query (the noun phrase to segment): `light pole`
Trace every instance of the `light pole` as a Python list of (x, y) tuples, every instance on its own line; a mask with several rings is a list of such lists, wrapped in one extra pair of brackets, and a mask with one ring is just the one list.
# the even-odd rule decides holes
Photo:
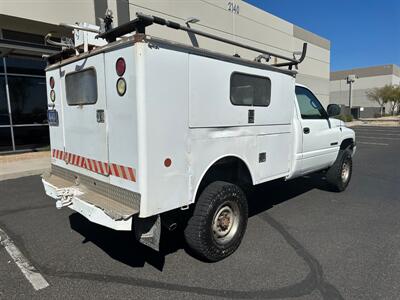
[(350, 112), (351, 114), (352, 102), (352, 86), (356, 79), (357, 78), (356, 75), (348, 75), (347, 78), (347, 84), (349, 84), (349, 106)]

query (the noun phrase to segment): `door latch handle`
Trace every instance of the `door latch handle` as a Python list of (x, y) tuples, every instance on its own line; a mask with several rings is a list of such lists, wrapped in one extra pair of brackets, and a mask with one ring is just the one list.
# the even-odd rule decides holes
[(305, 134), (309, 134), (310, 132), (310, 128), (307, 127), (303, 128), (304, 135)]
[(105, 110), (97, 110), (96, 113), (97, 122), (99, 123), (103, 123), (105, 122), (104, 111)]
[(255, 122), (255, 110), (251, 109), (252, 110), (248, 110), (248, 123), (250, 124), (254, 124)]

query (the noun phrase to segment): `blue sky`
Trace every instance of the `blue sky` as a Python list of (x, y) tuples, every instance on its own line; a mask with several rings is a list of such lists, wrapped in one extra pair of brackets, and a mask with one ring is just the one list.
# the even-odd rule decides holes
[(245, 0), (249, 3), (259, 7), (277, 16), (326, 38), (331, 41), (331, 70), (333, 71), (352, 68), (394, 63), (400, 66), (400, 0), (304, 0), (300, 1), (288, 0)]

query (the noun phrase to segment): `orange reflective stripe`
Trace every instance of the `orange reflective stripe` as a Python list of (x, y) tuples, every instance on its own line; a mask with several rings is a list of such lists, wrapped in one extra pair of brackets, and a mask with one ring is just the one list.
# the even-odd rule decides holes
[(136, 182), (136, 172), (134, 168), (122, 166), (114, 163), (110, 164), (106, 162), (103, 162), (87, 158), (74, 154), (55, 149), (51, 149), (51, 156), (58, 159), (63, 160), (67, 163), (71, 164), (78, 167), (83, 168), (96, 173), (104, 175), (110, 175), (122, 178), (131, 181)]

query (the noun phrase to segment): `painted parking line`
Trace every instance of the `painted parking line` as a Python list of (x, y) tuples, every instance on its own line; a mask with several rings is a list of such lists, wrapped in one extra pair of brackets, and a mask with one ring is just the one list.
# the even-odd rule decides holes
[(15, 245), (5, 232), (0, 228), (0, 244), (4, 247), (26, 278), (31, 284), (35, 290), (40, 290), (45, 288), (49, 286), (49, 283), (45, 279), (39, 272), (25, 257)]
[(387, 134), (400, 134), (400, 130), (365, 130), (355, 129), (356, 132), (368, 133), (372, 133)]
[(364, 132), (375, 132), (392, 133), (400, 133), (400, 127), (399, 129), (395, 128), (397, 129), (375, 129), (359, 128), (354, 128), (355, 131)]
[(365, 142), (357, 141), (357, 144), (361, 144), (374, 145), (385, 146), (389, 146), (389, 144), (381, 143), (369, 142)]
[[(375, 132), (372, 134), (379, 134), (381, 136), (400, 136), (400, 133), (375, 133)], [(370, 132), (362, 132), (358, 131), (358, 133), (362, 134), (366, 134)], [(357, 134), (357, 131), (356, 132)]]
[(395, 140), (400, 141), (400, 138), (394, 138), (384, 137), (368, 136), (361, 136), (357, 135), (356, 138), (359, 139), (357, 138), (372, 139), (378, 139), (391, 140)]

